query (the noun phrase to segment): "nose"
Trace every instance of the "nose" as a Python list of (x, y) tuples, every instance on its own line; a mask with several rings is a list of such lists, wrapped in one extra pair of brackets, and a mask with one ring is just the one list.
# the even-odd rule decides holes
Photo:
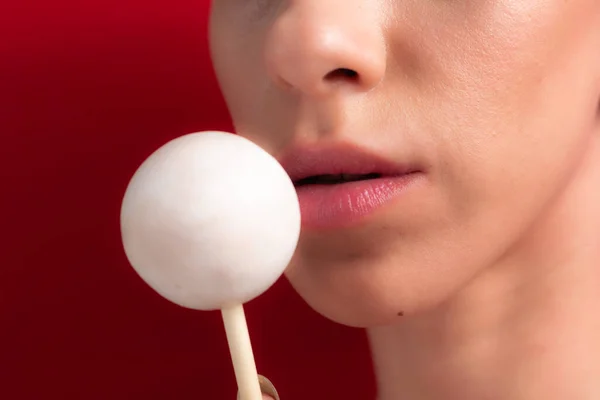
[(273, 81), (282, 87), (294, 90), (310, 96), (326, 96), (340, 91), (367, 92), (378, 86), (385, 76), (386, 64), (386, 55), (385, 42), (378, 18), (373, 12), (374, 7), (357, 7), (352, 0), (298, 0), (289, 2), (290, 6), (279, 14), (267, 34), (265, 53), (265, 60), (267, 68)]

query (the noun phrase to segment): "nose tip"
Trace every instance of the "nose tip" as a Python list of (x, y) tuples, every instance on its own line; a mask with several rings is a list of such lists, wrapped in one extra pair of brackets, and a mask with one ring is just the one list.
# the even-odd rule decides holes
[(353, 21), (337, 20), (324, 21), (316, 16), (283, 15), (273, 26), (269, 33), (265, 54), (267, 67), (273, 80), (282, 87), (299, 91), (308, 95), (321, 96), (342, 90), (357, 92), (367, 92), (379, 85), (385, 75), (386, 65), (385, 45), (376, 25), (363, 20), (358, 27)]

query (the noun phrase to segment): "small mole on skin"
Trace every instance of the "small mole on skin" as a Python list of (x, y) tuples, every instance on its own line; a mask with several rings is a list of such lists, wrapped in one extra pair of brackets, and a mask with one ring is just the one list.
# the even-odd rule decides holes
[(404, 316), (404, 312), (400, 311), (400, 313), (399, 311), (397, 315), (400, 316)]

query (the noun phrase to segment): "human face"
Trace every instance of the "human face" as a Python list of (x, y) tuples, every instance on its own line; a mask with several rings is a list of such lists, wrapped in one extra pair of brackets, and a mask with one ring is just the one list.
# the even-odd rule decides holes
[(297, 148), (360, 148), (386, 160), (416, 169), (398, 193), (381, 206), (345, 225), (313, 226), (305, 223), (296, 254), (286, 274), (297, 292), (317, 311), (333, 320), (356, 327), (390, 323), (405, 315), (421, 312), (444, 302), (484, 269), (491, 268), (519, 242), (564, 189), (576, 172), (596, 129), (600, 91), (600, 2), (596, 0), (397, 0), (214, 0), (211, 13), (210, 42), (215, 70), (237, 131), (280, 158)]

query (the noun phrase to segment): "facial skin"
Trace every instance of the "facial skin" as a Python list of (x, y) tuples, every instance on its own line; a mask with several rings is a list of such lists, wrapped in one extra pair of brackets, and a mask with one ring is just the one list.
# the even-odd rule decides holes
[[(276, 156), (293, 144), (345, 141), (373, 150), (384, 157), (420, 166), (424, 172), (425, 182), (352, 229), (323, 232), (303, 231), (299, 247), (287, 275), (296, 290), (315, 310), (340, 323), (361, 327), (394, 323), (399, 313), (408, 316), (431, 310), (448, 300), (485, 271), (502, 264), (527, 237), (528, 232), (541, 221), (574, 176), (595, 137), (600, 93), (600, 3), (596, 0), (484, 0), (480, 1), (388, 0), (214, 0), (210, 31), (213, 64), (238, 133), (256, 142)], [(343, 68), (356, 72), (356, 78), (333, 72)]]
[(600, 2), (596, 0), (280, 0), (213, 0), (210, 36), (214, 67), (238, 133), (256, 142), (277, 157), (293, 146), (349, 143), (402, 163), (419, 167), (421, 179), (396, 200), (351, 228), (332, 230), (303, 229), (297, 252), (286, 274), (298, 293), (317, 311), (335, 321), (352, 326), (367, 327), (379, 386), (379, 399), (551, 400), (600, 398), (600, 315), (597, 311), (600, 304)]

